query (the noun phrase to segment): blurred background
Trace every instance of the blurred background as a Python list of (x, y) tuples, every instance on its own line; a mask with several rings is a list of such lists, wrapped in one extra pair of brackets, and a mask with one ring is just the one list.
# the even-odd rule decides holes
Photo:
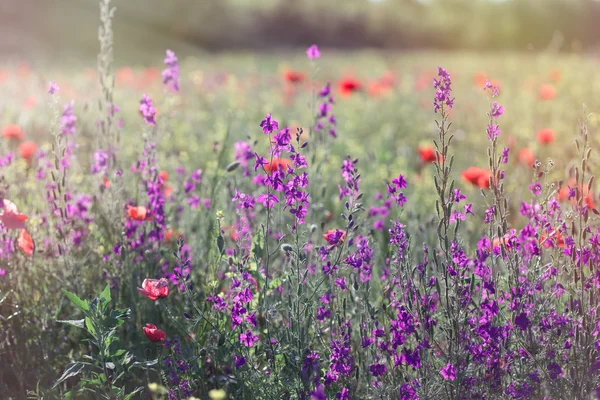
[[(422, 49), (444, 49), (541, 51), (551, 46), (564, 51), (594, 50), (600, 42), (600, 1), (592, 0), (112, 0), (118, 11), (114, 21), (116, 61), (123, 63), (145, 62), (148, 54), (169, 47), (187, 51), (278, 50), (318, 43), (324, 47), (348, 49), (363, 48)], [(94, 0), (0, 0), (0, 50), (4, 57), (48, 59), (93, 58), (97, 53), (98, 3)]]

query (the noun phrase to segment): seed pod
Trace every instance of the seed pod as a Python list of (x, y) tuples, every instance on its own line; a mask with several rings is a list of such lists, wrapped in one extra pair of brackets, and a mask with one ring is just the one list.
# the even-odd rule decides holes
[(232, 172), (236, 170), (240, 165), (240, 162), (238, 161), (233, 161), (235, 162), (231, 162), (228, 166), (227, 164), (226, 171), (228, 172)]

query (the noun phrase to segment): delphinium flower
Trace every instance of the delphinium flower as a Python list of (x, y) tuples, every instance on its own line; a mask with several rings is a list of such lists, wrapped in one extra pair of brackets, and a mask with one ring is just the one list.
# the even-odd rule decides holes
[(154, 126), (156, 123), (155, 118), (156, 114), (156, 110), (153, 106), (153, 102), (151, 98), (145, 93), (140, 101), (140, 105), (139, 110), (146, 124)]
[(381, 231), (385, 231), (385, 223), (387, 218), (390, 214), (392, 207), (392, 199), (384, 198), (381, 192), (377, 192), (373, 199), (376, 201), (380, 201), (382, 206), (373, 206), (373, 205), (369, 208), (368, 217), (376, 220), (373, 223), (373, 229)]
[(63, 135), (73, 135), (77, 129), (75, 125), (77, 118), (74, 113), (74, 103), (75, 102), (71, 101), (64, 106), (64, 110), (61, 116), (61, 127)]
[(192, 367), (186, 360), (186, 355), (182, 349), (182, 345), (177, 337), (172, 340), (165, 340), (163, 345), (168, 351), (168, 356), (163, 359), (163, 366), (161, 366), (165, 371), (165, 375), (170, 388), (169, 396), (172, 396), (174, 399), (179, 398), (189, 398), (193, 395), (194, 390), (190, 384), (190, 380), (192, 379)]
[(436, 91), (433, 105), (434, 107), (434, 112), (438, 113), (442, 107), (446, 107), (451, 110), (454, 104), (454, 100), (451, 96), (452, 89), (451, 88), (451, 77), (447, 70), (441, 67), (438, 67), (438, 78), (434, 80), (434, 88)]
[(331, 112), (333, 103), (335, 104), (334, 98), (331, 89), (330, 83), (327, 83), (318, 93), (318, 99), (319, 103), (317, 113), (315, 117), (315, 124), (314, 129), (317, 133), (325, 129), (331, 137), (336, 138), (337, 136), (336, 128), (337, 122), (336, 116)]
[(321, 54), (317, 45), (316, 44), (312, 44), (306, 51), (306, 53), (309, 59), (312, 60), (313, 60), (320, 57), (322, 55)]
[(50, 83), (49, 81), (49, 87), (48, 92), (50, 95), (54, 95), (56, 93), (60, 90), (56, 82), (51, 81)]
[(179, 66), (178, 59), (174, 52), (170, 50), (166, 50), (166, 56), (164, 60), (165, 68), (162, 72), (162, 80), (164, 85), (169, 85), (173, 91), (179, 91)]
[(249, 176), (250, 174), (249, 166), (249, 162), (254, 159), (254, 153), (250, 144), (244, 141), (239, 141), (234, 143), (235, 156), (235, 160), (240, 163), (240, 165), (243, 169), (243, 176)]

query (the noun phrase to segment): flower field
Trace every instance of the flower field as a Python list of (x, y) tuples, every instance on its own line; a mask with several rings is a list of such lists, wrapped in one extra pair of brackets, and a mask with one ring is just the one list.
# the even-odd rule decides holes
[(600, 93), (597, 59), (579, 54), (488, 54), (425, 52), (394, 54), (374, 51), (342, 52), (317, 47), (270, 54), (245, 53), (193, 56), (165, 50), (152, 66), (122, 65), (113, 58), (109, 8), (102, 8), (98, 65), (40, 67), (23, 62), (0, 64), (0, 388), (1, 398), (210, 399), (600, 399), (600, 227), (596, 184)]

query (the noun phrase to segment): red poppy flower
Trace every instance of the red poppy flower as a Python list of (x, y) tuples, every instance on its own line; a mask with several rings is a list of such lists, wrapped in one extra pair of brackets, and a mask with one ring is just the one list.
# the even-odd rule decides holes
[(323, 234), (323, 238), (331, 245), (336, 245), (344, 242), (344, 240), (346, 236), (346, 231), (344, 230), (332, 229)]
[(143, 206), (138, 206), (136, 207), (128, 205), (127, 208), (127, 215), (130, 219), (134, 220), (141, 221), (147, 220), (151, 218), (148, 214), (148, 210)]
[(134, 85), (136, 79), (135, 74), (132, 68), (130, 67), (123, 67), (116, 71), (116, 72), (115, 76), (117, 85)]
[(37, 146), (35, 142), (29, 141), (28, 141), (21, 143), (19, 146), (19, 150), (21, 157), (30, 162), (33, 156), (36, 152), (37, 150)]
[(305, 74), (301, 72), (292, 70), (288, 70), (284, 72), (283, 77), (285, 81), (291, 83), (295, 84), (303, 82), (305, 78)]
[(362, 90), (362, 85), (359, 81), (354, 78), (350, 77), (346, 77), (339, 81), (338, 88), (340, 92), (342, 97), (349, 97), (353, 93)]
[(108, 178), (104, 177), (102, 178), (103, 184), (103, 186), (108, 189), (109, 187), (110, 189), (111, 184), (110, 180)]
[(533, 167), (533, 166), (535, 162), (535, 157), (533, 153), (530, 149), (526, 148), (522, 148), (519, 152), (517, 156), (518, 162), (528, 167)]
[(549, 84), (545, 84), (540, 87), (539, 91), (538, 96), (540, 100), (551, 100), (555, 98), (556, 96), (556, 91), (554, 87)]
[(271, 162), (264, 165), (265, 170), (270, 174), (272, 170), (283, 171), (284, 173), (288, 169), (290, 164), (291, 164), (290, 160), (285, 159), (281, 158), (274, 158)]
[[(418, 150), (420, 157), (423, 162), (428, 163), (435, 162), (436, 160), (436, 154), (435, 150), (433, 146), (419, 146)], [(441, 160), (441, 156), (440, 154), (440, 158)]]
[(554, 230), (548, 235), (542, 234), (541, 236), (540, 243), (541, 243), (543, 247), (547, 248), (552, 247), (560, 247), (560, 248), (564, 247), (565, 243), (563, 238), (558, 230)]
[(145, 279), (142, 284), (142, 288), (138, 288), (138, 291), (144, 296), (152, 300), (156, 300), (160, 298), (166, 298), (170, 292), (168, 279), (162, 278), (160, 279)]
[(481, 188), (489, 188), (489, 180), (492, 175), (490, 171), (488, 170), (476, 167), (469, 167), (467, 170), (463, 171), (461, 175), (464, 180), (472, 184)]
[(25, 134), (19, 125), (13, 124), (9, 124), (11, 125), (7, 125), (3, 128), (2, 133), (3, 137), (8, 140), (20, 140), (24, 139), (25, 135)]
[(552, 129), (548, 128), (540, 129), (537, 133), (537, 139), (540, 144), (548, 144), (552, 143), (555, 139), (555, 135)]
[(373, 81), (369, 83), (368, 90), (369, 95), (373, 97), (379, 97), (388, 94), (390, 91), (390, 87), (381, 83), (377, 81)]
[(24, 222), (29, 218), (24, 214), (19, 213), (17, 207), (14, 203), (7, 199), (3, 199), (3, 212), (0, 216), (0, 223), (7, 229), (24, 229), (25, 225)]
[(481, 72), (476, 72), (474, 75), (473, 80), (474, 84), (478, 87), (483, 89), (486, 85), (486, 83), (488, 79), (485, 73)]
[(511, 248), (510, 242), (509, 240), (509, 236), (508, 234), (503, 236), (502, 240), (501, 241), (498, 237), (494, 237), (492, 241), (492, 249), (500, 248), (500, 244), (503, 244), (506, 250), (510, 250)]
[(28, 232), (24, 229), (22, 229), (17, 240), (17, 245), (20, 250), (26, 255), (28, 256), (32, 256), (35, 246), (34, 242)]
[(167, 180), (169, 175), (168, 172), (164, 171), (160, 171), (159, 174), (158, 174), (164, 184)]
[(158, 329), (155, 325), (151, 324), (146, 324), (146, 325), (143, 329), (144, 333), (148, 339), (152, 342), (160, 342), (164, 341), (166, 337), (166, 333), (163, 331)]

